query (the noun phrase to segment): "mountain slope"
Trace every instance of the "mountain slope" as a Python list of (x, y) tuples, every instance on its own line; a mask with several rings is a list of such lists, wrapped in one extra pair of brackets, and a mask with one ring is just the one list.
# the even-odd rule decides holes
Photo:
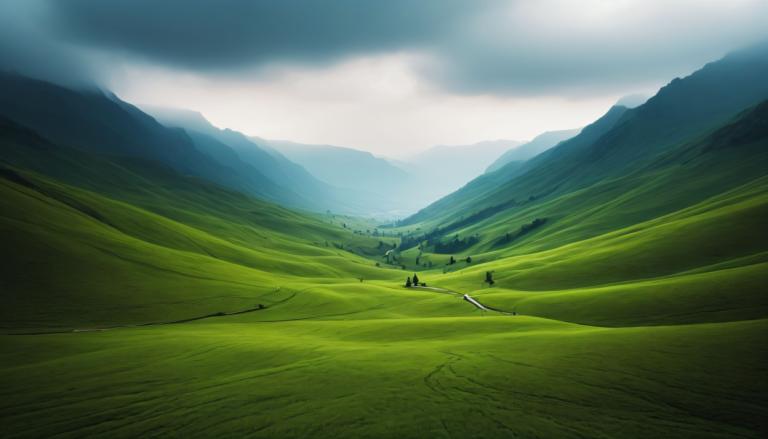
[(144, 159), (164, 164), (181, 173), (200, 177), (260, 197), (296, 207), (318, 207), (309, 205), (307, 199), (288, 188), (281, 186), (253, 167), (247, 167), (224, 146), (207, 142), (198, 146), (185, 131), (165, 127), (137, 108), (101, 91), (78, 91), (12, 74), (1, 74), (0, 79), (0, 115), (33, 129), (53, 142), (96, 153)]
[[(199, 113), (193, 111), (155, 107), (148, 107), (148, 110), (166, 125), (184, 128), (197, 143), (199, 148), (205, 151), (214, 144), (218, 148), (225, 147), (233, 152), (239, 162), (253, 168), (280, 186), (301, 197), (303, 203), (298, 206), (321, 212), (329, 210), (346, 214), (365, 215), (382, 215), (395, 208), (396, 202), (381, 200), (378, 194), (367, 191), (365, 185), (355, 185), (350, 183), (357, 174), (357, 168), (338, 169), (338, 180), (326, 181), (304, 168), (302, 160), (294, 161), (275, 148), (266, 140), (248, 137), (241, 133), (230, 129), (220, 129), (214, 126)], [(348, 185), (337, 185), (336, 181), (347, 181)], [(310, 163), (319, 163), (323, 160), (314, 160)], [(328, 157), (333, 160), (338, 157)]]
[[(550, 149), (528, 161), (523, 163), (511, 162), (493, 172), (484, 174), (473, 180), (459, 190), (428, 206), (399, 224), (404, 225), (411, 225), (429, 219), (429, 225), (436, 224), (449, 218), (463, 216), (463, 211), (474, 208), (478, 201), (492, 194), (502, 185), (514, 180), (514, 178), (536, 167), (538, 163), (546, 161), (546, 157), (554, 152)], [(627, 107), (613, 106), (608, 112), (596, 121), (583, 129), (578, 135), (557, 145), (558, 155), (578, 152), (609, 131), (623, 116)], [(509, 205), (518, 203), (505, 200), (489, 207), (500, 206), (502, 209)]]
[(406, 225), (428, 220), (432, 226), (451, 216), (468, 216), (492, 207), (524, 203), (558, 195), (584, 188), (601, 180), (620, 176), (654, 160), (660, 154), (695, 135), (703, 135), (726, 122), (737, 113), (768, 98), (768, 46), (758, 46), (750, 49), (731, 54), (716, 62), (711, 63), (683, 79), (675, 79), (644, 104), (634, 109), (616, 107), (600, 120), (615, 113), (609, 130), (597, 130), (597, 136), (585, 129), (581, 134), (534, 158), (512, 173), (513, 178), (488, 191), (463, 195), (461, 190), (451, 196), (452, 203), (437, 202), (405, 221)]
[(555, 146), (559, 143), (578, 135), (581, 129), (572, 129), (568, 130), (550, 131), (539, 135), (529, 142), (513, 148), (504, 153), (497, 159), (486, 169), (486, 174), (500, 169), (507, 164), (511, 162), (523, 162)]
[[(0, 188), (3, 212), (0, 216), (0, 240), (18, 250), (3, 254), (3, 326), (21, 328), (83, 324), (117, 324), (190, 317), (211, 312), (212, 307), (246, 308), (260, 297), (272, 303), (268, 295), (289, 279), (345, 277), (352, 281), (359, 277), (387, 276), (389, 272), (356, 255), (377, 254), (379, 239), (361, 236), (322, 221), (220, 187), (198, 179), (183, 177), (161, 165), (97, 155), (53, 144), (32, 131), (6, 120), (0, 126)], [(115, 306), (125, 310), (119, 317), (110, 312)], [(29, 277), (29, 267), (39, 267), (38, 275)]]
[(323, 181), (338, 187), (355, 187), (379, 195), (385, 195), (394, 186), (407, 184), (408, 174), (390, 163), (386, 160), (379, 158), (368, 152), (353, 149), (327, 145), (309, 145), (287, 141), (263, 140), (263, 142), (277, 150), (290, 159), (303, 166), (311, 173)]

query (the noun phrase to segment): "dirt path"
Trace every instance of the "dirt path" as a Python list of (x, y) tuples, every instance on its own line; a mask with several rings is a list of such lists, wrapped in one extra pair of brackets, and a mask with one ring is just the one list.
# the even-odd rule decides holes
[(132, 324), (116, 325), (92, 328), (80, 328), (56, 330), (47, 331), (31, 332), (7, 333), (3, 335), (43, 335), (54, 334), (77, 333), (100, 332), (117, 329), (134, 328), (178, 324), (191, 322), (205, 319), (239, 315), (267, 309), (267, 307), (261, 307), (257, 307), (231, 312), (220, 312), (178, 320), (141, 323), (137, 324)]
[(460, 297), (482, 311), (490, 311), (499, 313), (507, 315), (517, 315), (517, 312), (512, 312), (506, 311), (485, 305), (479, 302), (479, 301), (468, 294), (463, 294), (455, 291), (442, 288), (434, 287), (411, 287), (412, 289), (427, 290), (434, 292), (452, 295)]

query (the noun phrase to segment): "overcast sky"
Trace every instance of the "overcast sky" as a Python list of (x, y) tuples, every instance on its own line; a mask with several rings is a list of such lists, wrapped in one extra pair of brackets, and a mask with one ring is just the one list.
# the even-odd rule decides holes
[(0, 2), (0, 67), (77, 86), (93, 81), (134, 103), (197, 109), (217, 125), (268, 138), (348, 146), (399, 157), (436, 144), (462, 144), (497, 138), (528, 139), (543, 131), (579, 127), (597, 118), (621, 96), (637, 92), (650, 94), (676, 76), (683, 76), (729, 51), (768, 38), (768, 0), (577, 0), (367, 0), (162, 0), (4, 0)]

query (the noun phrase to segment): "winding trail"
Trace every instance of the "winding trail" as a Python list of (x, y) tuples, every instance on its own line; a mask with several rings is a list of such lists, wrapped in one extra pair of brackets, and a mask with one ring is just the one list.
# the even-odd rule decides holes
[[(230, 312), (219, 312), (177, 320), (148, 322), (143, 323), (114, 325), (101, 327), (65, 329), (43, 331), (25, 332), (14, 332), (2, 334), (9, 336), (23, 336), (80, 333), (100, 332), (118, 329), (135, 328), (179, 324), (191, 322), (206, 319), (221, 317), (233, 316), (250, 313), (267, 309), (283, 303), (295, 297), (297, 292), (293, 292), (289, 297), (272, 303), (266, 306), (258, 306), (251, 308)], [(410, 289), (424, 290), (436, 293), (447, 294), (460, 297), (482, 311), (489, 311), (511, 316), (518, 314), (515, 312), (511, 312), (484, 305), (468, 294), (463, 294), (452, 290), (435, 287), (414, 287)], [(262, 321), (258, 323), (272, 323), (301, 320), (306, 320), (316, 318), (316, 316), (298, 318)], [(360, 311), (355, 311), (351, 313), (342, 313), (337, 315), (353, 314)], [(299, 292), (302, 292), (312, 288), (308, 288)]]
[(148, 322), (143, 323), (114, 325), (101, 327), (89, 328), (79, 328), (29, 332), (18, 332), (6, 333), (2, 335), (15, 336), (46, 335), (55, 334), (87, 333), (92, 332), (101, 332), (118, 329), (135, 328), (179, 324), (186, 323), (211, 318), (233, 316), (266, 310), (275, 306), (291, 300), (296, 296), (297, 292), (293, 292), (290, 296), (267, 305), (258, 305), (254, 307), (236, 311), (228, 312), (219, 312), (177, 320)]
[(483, 311), (490, 311), (512, 316), (518, 314), (513, 311), (512, 312), (503, 310), (485, 305), (479, 302), (479, 301), (468, 294), (464, 294), (451, 290), (442, 288), (434, 287), (422, 287), (420, 286), (416, 287), (412, 287), (412, 289), (428, 290), (434, 292), (459, 296), (464, 300), (468, 302), (477, 308)]
[(30, 332), (7, 333), (3, 335), (46, 335), (53, 334), (76, 333), (101, 332), (115, 329), (134, 328), (178, 324), (191, 322), (210, 318), (232, 316), (244, 314), (267, 309), (266, 307), (260, 307), (256, 307), (232, 312), (220, 312), (178, 320), (168, 321), (149, 322), (136, 324), (128, 324), (91, 328), (82, 328), (55, 330), (48, 331)]

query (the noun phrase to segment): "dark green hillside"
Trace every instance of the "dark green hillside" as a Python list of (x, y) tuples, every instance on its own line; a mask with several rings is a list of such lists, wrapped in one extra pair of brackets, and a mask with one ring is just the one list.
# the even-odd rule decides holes
[(686, 78), (674, 80), (641, 106), (630, 110), (613, 110), (580, 134), (526, 163), (522, 169), (515, 169), (508, 181), (489, 189), (474, 189), (472, 182), (467, 187), (437, 202), (405, 221), (404, 225), (426, 222), (431, 225), (442, 223), (449, 216), (467, 216), (476, 211), (513, 200), (520, 202), (551, 197), (586, 187), (603, 179), (624, 175), (630, 170), (646, 164), (668, 149), (694, 136), (703, 135), (726, 122), (737, 113), (768, 98), (768, 47), (760, 46), (732, 54), (716, 62), (711, 63)]
[(262, 198), (301, 208), (323, 210), (327, 204), (317, 198), (314, 188), (321, 184), (298, 166), (284, 159), (282, 163), (263, 151), (252, 151), (244, 158), (237, 154), (232, 146), (217, 139), (199, 137), (191, 138), (184, 130), (163, 126), (150, 116), (113, 95), (96, 90), (78, 91), (12, 74), (4, 74), (0, 75), (0, 114), (20, 124), (31, 128), (55, 143), (95, 153), (142, 159), (162, 163), (182, 174), (196, 176)]
[[(472, 209), (491, 194), (498, 192), (500, 187), (531, 170), (540, 167), (546, 167), (550, 161), (546, 157), (557, 156), (552, 162), (559, 163), (559, 157), (570, 158), (578, 154), (611, 129), (622, 117), (627, 110), (627, 107), (613, 106), (608, 112), (596, 121), (583, 129), (580, 134), (543, 153), (524, 163), (512, 162), (507, 164), (496, 171), (484, 174), (470, 182), (461, 189), (436, 202), (401, 222), (400, 225), (406, 226), (427, 220), (429, 224), (438, 223), (442, 219), (458, 215), (467, 217), (473, 214)], [(497, 196), (496, 202), (489, 202), (482, 207), (486, 209), (501, 205), (509, 205), (511, 201), (524, 202), (532, 196), (516, 199), (505, 195)], [(542, 172), (543, 178), (549, 178), (549, 172)]]

